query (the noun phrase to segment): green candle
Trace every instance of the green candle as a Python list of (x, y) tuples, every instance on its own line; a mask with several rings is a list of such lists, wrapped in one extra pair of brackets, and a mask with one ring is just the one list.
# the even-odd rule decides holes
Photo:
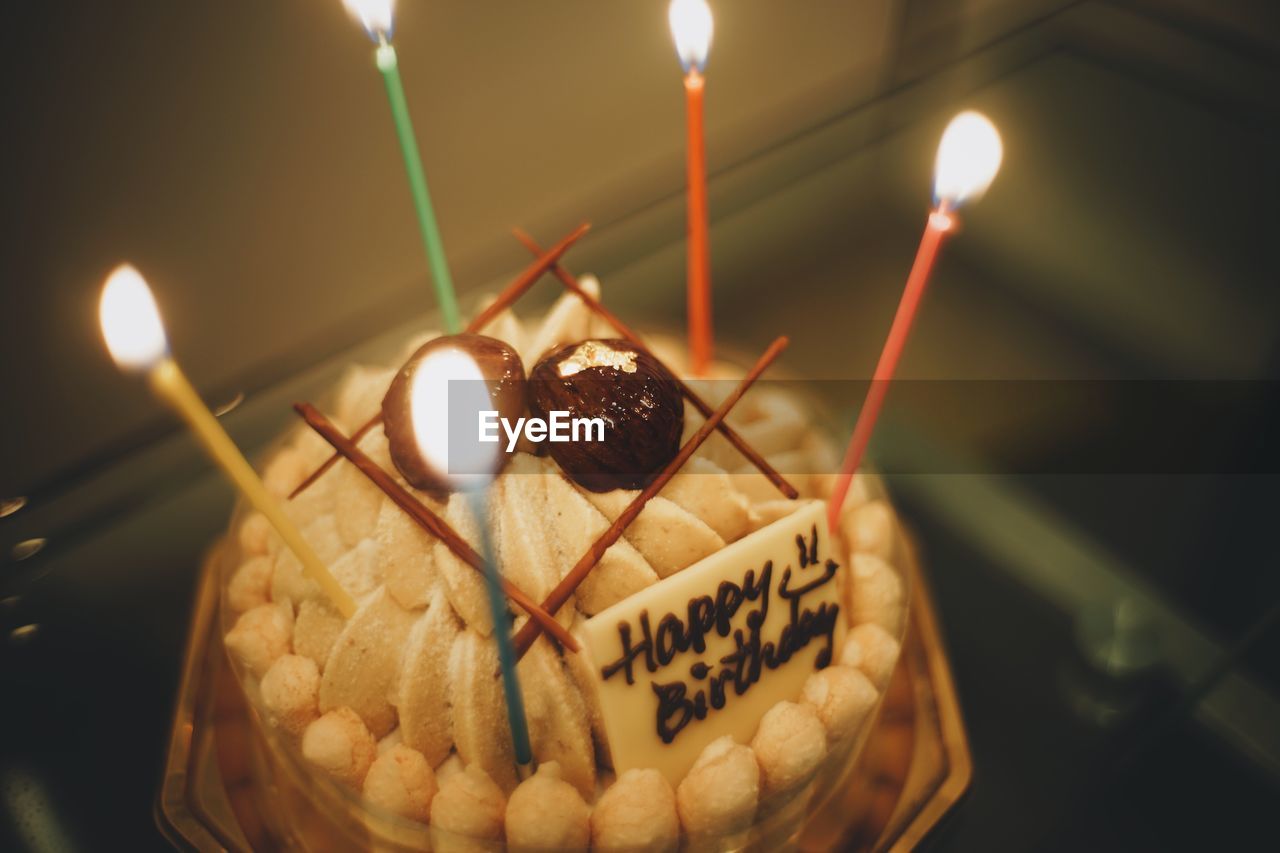
[(380, 43), (375, 55), (377, 66), (383, 77), (406, 169), (413, 201), (445, 328), (450, 335), (461, 331), (459, 312), (451, 275), (448, 266), (403, 88), (394, 47), (380, 34)]

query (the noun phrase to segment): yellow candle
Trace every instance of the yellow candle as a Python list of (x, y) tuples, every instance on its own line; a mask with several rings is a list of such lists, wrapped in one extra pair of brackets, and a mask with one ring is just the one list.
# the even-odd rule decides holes
[(345, 618), (350, 618), (356, 610), (355, 602), (330, 573), (274, 498), (167, 351), (167, 344), (158, 311), (145, 281), (134, 267), (126, 265), (116, 269), (106, 281), (100, 306), (100, 319), (107, 346), (119, 367), (146, 370), (151, 389), (184, 420), (211, 459), (237, 488), (246, 500), (269, 521), (299, 560), (306, 575), (318, 584)]

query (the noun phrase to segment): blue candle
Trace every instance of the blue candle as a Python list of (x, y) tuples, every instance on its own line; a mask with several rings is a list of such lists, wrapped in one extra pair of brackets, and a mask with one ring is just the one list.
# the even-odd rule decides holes
[(498, 647), (500, 666), (516, 761), (522, 778), (526, 778), (532, 766), (532, 752), (522, 694), (516, 671), (517, 660), (511, 635), (506, 597), (502, 591), (499, 570), (495, 560), (487, 523), (488, 515), (488, 486), (466, 492), (480, 535), (480, 551), (485, 567), (484, 575), (493, 621), (493, 634)]
[[(443, 347), (425, 356), (413, 375), (410, 401), (414, 432), (423, 461), (451, 487), (465, 496), (480, 533), (480, 553), (483, 560), (485, 584), (493, 623), (492, 632), (497, 648), (515, 757), (523, 779), (532, 770), (532, 753), (526, 714), (517, 672), (517, 659), (512, 638), (510, 614), (488, 528), (488, 491), (501, 458), (500, 443), (484, 444), (476, 441), (477, 414), (494, 409), (484, 376), (473, 358), (460, 347)], [(450, 426), (455, 426), (464, 433), (451, 443)]]

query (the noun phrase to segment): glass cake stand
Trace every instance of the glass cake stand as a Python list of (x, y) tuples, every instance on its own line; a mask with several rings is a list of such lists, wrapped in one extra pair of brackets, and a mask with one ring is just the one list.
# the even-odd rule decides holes
[[(428, 828), (372, 813), (360, 800), (301, 765), (294, 750), (281, 748), (257, 720), (224, 651), (219, 608), (222, 565), (232, 550), (222, 541), (209, 552), (199, 583), (167, 754), (164, 780), (156, 802), (157, 823), (175, 846), (237, 850), (289, 849), (328, 850), (364, 846), (382, 849), (425, 849), (431, 844)], [(913, 553), (901, 560), (912, 597), (903, 651), (880, 710), (863, 735), (867, 748), (818, 779), (819, 796), (801, 797), (760, 823), (777, 827), (753, 843), (807, 850), (909, 848), (926, 835), (963, 795), (971, 780), (970, 754), (947, 659), (939, 637), (930, 594)]]

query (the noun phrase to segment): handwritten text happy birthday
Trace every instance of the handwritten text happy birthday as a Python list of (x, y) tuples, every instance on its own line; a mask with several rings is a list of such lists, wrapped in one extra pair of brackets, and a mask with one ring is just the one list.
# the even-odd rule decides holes
[(683, 612), (667, 612), (653, 629), (648, 609), (640, 612), (637, 619), (638, 637), (633, 636), (633, 625), (627, 620), (616, 625), (623, 654), (600, 670), (605, 681), (621, 673), (628, 684), (635, 684), (635, 667), (642, 664), (651, 675), (670, 666), (685, 652), (705, 653), (707, 636), (732, 637), (735, 649), (712, 663), (699, 660), (688, 666), (689, 679), (650, 683), (656, 697), (655, 722), (658, 736), (669, 745), (688, 724), (724, 707), (732, 695), (742, 696), (769, 671), (778, 669), (817, 638), (826, 643), (814, 659), (815, 669), (822, 669), (832, 661), (840, 605), (824, 600), (814, 610), (804, 607), (805, 596), (833, 581), (840, 566), (835, 560), (827, 559), (819, 566), (817, 525), (808, 537), (796, 534), (799, 570), (785, 567), (775, 593), (789, 608), (789, 619), (776, 639), (761, 637), (773, 595), (774, 562), (768, 559), (759, 569), (747, 570), (740, 583), (722, 581), (715, 594), (691, 598)]

